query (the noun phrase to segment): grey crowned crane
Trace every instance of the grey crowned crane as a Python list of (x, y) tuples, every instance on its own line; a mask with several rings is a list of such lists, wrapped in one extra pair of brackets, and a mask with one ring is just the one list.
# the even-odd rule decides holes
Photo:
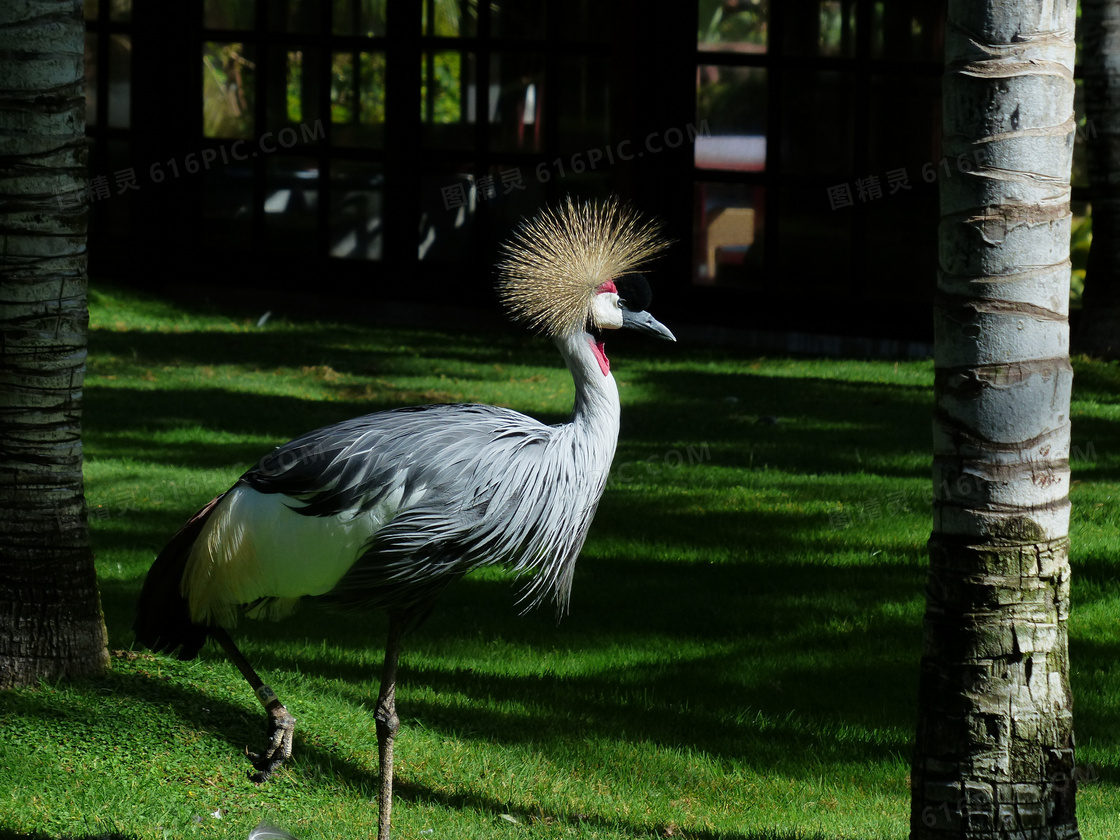
[(478, 567), (498, 563), (528, 577), (522, 599), (532, 607), (551, 595), (559, 614), (566, 610), (575, 564), (604, 489), (616, 447), (621, 407), (602, 339), (608, 330), (628, 328), (673, 341), (672, 333), (645, 311), (650, 299), (648, 283), (635, 271), (667, 246), (655, 226), (615, 200), (582, 204), (569, 200), (523, 224), (503, 247), (498, 292), (510, 316), (553, 338), (575, 381), (575, 402), (570, 421), (551, 427), (509, 409), (484, 405), (430, 405), (379, 412), (313, 431), (274, 450), (189, 520), (158, 555), (143, 584), (135, 624), (137, 640), (154, 651), (194, 658), (209, 636), (220, 644), (248, 681), (268, 714), (267, 746), (253, 759), (256, 781), (263, 781), (291, 755), (295, 719), (253, 669), (226, 633), (242, 613), (254, 618), (282, 619), (304, 598), (348, 609), (383, 609), (389, 614), (388, 637), (375, 716), (380, 766), (379, 840), (389, 840), (394, 741), (399, 725), (394, 702), (397, 662), (403, 634), (423, 621), (448, 585)]

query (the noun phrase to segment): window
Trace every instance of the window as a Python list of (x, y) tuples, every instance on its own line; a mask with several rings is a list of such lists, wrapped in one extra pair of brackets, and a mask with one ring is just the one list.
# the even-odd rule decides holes
[[(918, 237), (924, 247), (914, 248), (906, 227), (935, 226), (937, 191), (921, 177), (922, 166), (937, 162), (943, 10), (935, 0), (798, 0), (781, 4), (752, 0), (730, 5), (716, 0), (701, 0), (698, 7), (696, 53), (696, 120), (704, 130), (695, 144), (692, 273), (694, 284), (819, 300), (887, 300), (898, 295), (904, 278), (928, 277), (931, 296), (936, 256), (928, 237)], [(792, 282), (797, 292), (781, 289)]]

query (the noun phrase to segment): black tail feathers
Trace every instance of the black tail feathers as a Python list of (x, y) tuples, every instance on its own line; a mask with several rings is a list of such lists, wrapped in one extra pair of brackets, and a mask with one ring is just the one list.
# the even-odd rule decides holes
[(154, 652), (172, 653), (179, 649), (178, 657), (185, 660), (195, 658), (207, 639), (208, 628), (191, 620), (188, 602), (181, 588), (183, 575), (191, 549), (205, 522), (222, 496), (218, 496), (196, 513), (172, 538), (160, 553), (148, 572), (138, 601), (134, 629), (137, 641)]

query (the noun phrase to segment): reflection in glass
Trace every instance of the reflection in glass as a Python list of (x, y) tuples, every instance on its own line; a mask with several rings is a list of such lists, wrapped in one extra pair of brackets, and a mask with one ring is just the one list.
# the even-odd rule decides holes
[(98, 124), (98, 115), (97, 111), (98, 101), (98, 75), (97, 71), (98, 59), (98, 38), (96, 33), (85, 33), (84, 54), (85, 80), (86, 120), (87, 125), (93, 126)]
[(789, 54), (829, 56), (853, 56), (855, 51), (856, 0), (813, 0), (804, 4), (804, 10), (797, 13), (787, 13), (785, 21), (785, 49)]
[(270, 129), (287, 124), (314, 124), (322, 118), (320, 104), (320, 77), (321, 69), (318, 52), (315, 48), (295, 47), (271, 47), (269, 51), (269, 87), (265, 94), (267, 98), (267, 119)]
[(442, 260), (463, 261), (471, 256), (475, 243), (476, 215), (478, 207), (479, 195), (475, 176), (462, 171), (446, 171), (425, 176), (421, 184), (422, 207), (419, 228), (418, 258), (422, 260)]
[(796, 273), (801, 285), (798, 291), (802, 295), (814, 294), (832, 298), (841, 298), (849, 295), (850, 274), (846, 269), (852, 261), (852, 228), (854, 213), (831, 209), (826, 190), (818, 185), (806, 186), (787, 186), (781, 190), (777, 251), (773, 258), (776, 265), (796, 266)]
[[(545, 37), (545, 18), (546, 4), (536, 0), (502, 0), (491, 5), (491, 33), (493, 37), (531, 39), (539, 39)], [(565, 3), (565, 13), (567, 13), (567, 3)]]
[(895, 73), (869, 74), (864, 96), (868, 108), (867, 139), (865, 150), (866, 172), (855, 173), (864, 177), (881, 177), (886, 196), (898, 195), (903, 179), (925, 186), (921, 168), (928, 163), (940, 160), (941, 115), (940, 100), (940, 75), (914, 76)]
[(543, 126), (542, 107), (544, 99), (544, 57), (536, 53), (506, 53), (491, 55), (491, 89), (490, 118), (493, 148), (505, 151), (540, 151), (543, 144)]
[(475, 103), (472, 93), (474, 72), (474, 54), (454, 51), (432, 51), (422, 54), (421, 113), (425, 144), (442, 147), (461, 147), (471, 145)]
[(758, 186), (704, 182), (698, 182), (696, 186), (694, 232), (693, 275), (695, 283), (707, 285), (730, 285), (741, 284), (749, 279), (751, 271), (762, 265), (762, 233), (764, 213), (764, 189)]
[[(938, 212), (938, 191), (924, 182), (916, 167), (909, 171), (910, 189), (892, 192), (889, 177), (885, 180), (881, 198), (861, 198), (861, 184), (853, 181), (853, 199), (862, 217), (860, 235), (854, 247), (855, 261), (860, 266), (857, 281), (864, 295), (873, 300), (909, 302), (923, 300), (931, 304), (936, 282), (936, 268), (938, 264), (937, 224)], [(830, 216), (853, 216), (852, 210), (831, 211)], [(929, 223), (915, 223), (927, 219)]]
[(203, 131), (205, 137), (250, 137), (254, 131), (253, 102), (255, 87), (255, 62), (252, 48), (239, 43), (204, 42), (202, 50), (203, 119)]
[(422, 34), (429, 37), (474, 37), (477, 33), (477, 0), (419, 0), (422, 4)]
[(345, 145), (379, 146), (383, 142), (385, 115), (385, 56), (383, 52), (340, 53), (332, 55), (331, 74), (331, 118), (336, 142)]
[(699, 131), (694, 148), (696, 166), (700, 168), (742, 171), (759, 171), (765, 167), (766, 146), (767, 71), (763, 68), (699, 65), (698, 70), (697, 109), (697, 127)]
[(343, 35), (371, 37), (380, 37), (386, 35), (386, 0), (334, 0), (333, 20), (332, 27), (334, 34)]
[(725, 0), (700, 0), (698, 14), (698, 49), (711, 51), (766, 52), (769, 16), (768, 0), (746, 0), (736, 3), (730, 3)]
[(319, 174), (316, 162), (310, 159), (270, 155), (266, 164), (264, 206), (265, 246), (277, 252), (311, 254), (315, 252), (317, 236), (318, 178)]
[(310, 0), (268, 0), (268, 27), (273, 31), (307, 33), (316, 33), (320, 31), (321, 12), (319, 2)]
[(288, 122), (299, 123), (304, 120), (304, 105), (303, 101), (304, 85), (304, 51), (299, 50), (295, 51), (285, 51), (284, 59), (286, 66), (285, 78), (286, 82), (285, 89), (285, 114)]
[(1092, 242), (1092, 226), (1091, 205), (1083, 201), (1071, 201), (1070, 205), (1072, 229), (1070, 251), (1071, 266), (1070, 299), (1069, 304), (1072, 309), (1080, 309), (1083, 305), (1083, 294), (1089, 254)]
[(131, 35), (114, 33), (109, 36), (109, 50), (108, 73), (109, 77), (108, 96), (108, 125), (115, 128), (128, 128), (130, 124), (131, 92)]
[(203, 0), (203, 24), (205, 28), (214, 29), (222, 29), (245, 30), (254, 28), (256, 10), (255, 5), (255, 0)]
[(110, 19), (114, 21), (130, 21), (132, 8), (132, 0), (110, 0)]
[(564, 84), (552, 89), (554, 106), (558, 125), (558, 144), (561, 149), (581, 150), (604, 149), (610, 144), (609, 126), (608, 89), (604, 82), (609, 76), (609, 62), (605, 57), (563, 56), (559, 58), (559, 77), (564, 79)]
[(563, 13), (555, 17), (552, 23), (556, 29), (549, 32), (550, 37), (562, 40), (571, 40), (585, 42), (609, 42), (614, 36), (613, 25), (615, 16), (604, 12), (604, 4), (596, 0), (563, 0)]
[(104, 215), (107, 232), (114, 236), (127, 236), (130, 232), (132, 195), (139, 189), (138, 174), (135, 169), (135, 160), (131, 152), (131, 145), (130, 141), (108, 140), (106, 146), (108, 161), (108, 175), (111, 181), (111, 199), (103, 202), (99, 208)]
[(84, 0), (83, 7), (84, 18), (87, 20), (96, 20), (99, 13), (99, 4), (98, 0)]
[[(781, 163), (784, 172), (836, 175), (847, 175), (852, 168), (854, 119), (853, 92), (856, 88), (854, 74), (831, 71), (787, 70), (782, 77), (783, 113)], [(827, 142), (821, 142), (822, 135), (827, 137)]]
[(1071, 176), (1071, 185), (1075, 187), (1089, 187), (1087, 140), (1096, 138), (1096, 127), (1088, 124), (1084, 102), (1084, 79), (1075, 79), (1074, 114), (1076, 124)]
[(506, 240), (510, 232), (522, 221), (535, 215), (547, 200), (545, 183), (537, 174), (536, 167), (526, 164), (507, 163), (492, 165), (486, 175), (477, 181), (478, 200), (486, 205), (486, 212), (490, 222), (490, 233), (493, 239), (489, 246), (496, 249), (499, 243)]
[(204, 245), (211, 248), (233, 250), (248, 250), (252, 244), (252, 223), (254, 215), (252, 182), (253, 178), (251, 161), (231, 161), (221, 166), (212, 166), (203, 171), (204, 186), (201, 191), (203, 203), (202, 211)]
[(341, 258), (374, 260), (382, 258), (383, 240), (382, 213), (383, 187), (382, 167), (378, 164), (354, 161), (333, 161), (330, 170), (331, 185), (330, 240), (329, 250), (330, 256)]
[(943, 55), (944, 21), (944, 5), (942, 0), (888, 0), (877, 0), (872, 6), (871, 27), (871, 54), (873, 58), (886, 58), (913, 61), (941, 62)]

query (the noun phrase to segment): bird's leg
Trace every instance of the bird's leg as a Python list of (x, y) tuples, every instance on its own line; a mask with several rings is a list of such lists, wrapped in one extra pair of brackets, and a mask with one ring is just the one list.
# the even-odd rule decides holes
[(393, 742), (399, 727), (399, 719), (395, 710), (395, 689), (397, 664), (404, 624), (396, 617), (390, 616), (388, 637), (378, 700), (375, 715), (379, 752), (380, 780), (378, 840), (389, 840), (391, 820), (393, 777)]
[(294, 731), (296, 720), (280, 702), (277, 696), (269, 686), (265, 685), (259, 676), (225, 631), (219, 627), (211, 627), (208, 632), (222, 647), (249, 684), (268, 714), (269, 723), (267, 732), (268, 744), (263, 753), (246, 752), (258, 772), (249, 774), (250, 780), (262, 784), (292, 753)]

